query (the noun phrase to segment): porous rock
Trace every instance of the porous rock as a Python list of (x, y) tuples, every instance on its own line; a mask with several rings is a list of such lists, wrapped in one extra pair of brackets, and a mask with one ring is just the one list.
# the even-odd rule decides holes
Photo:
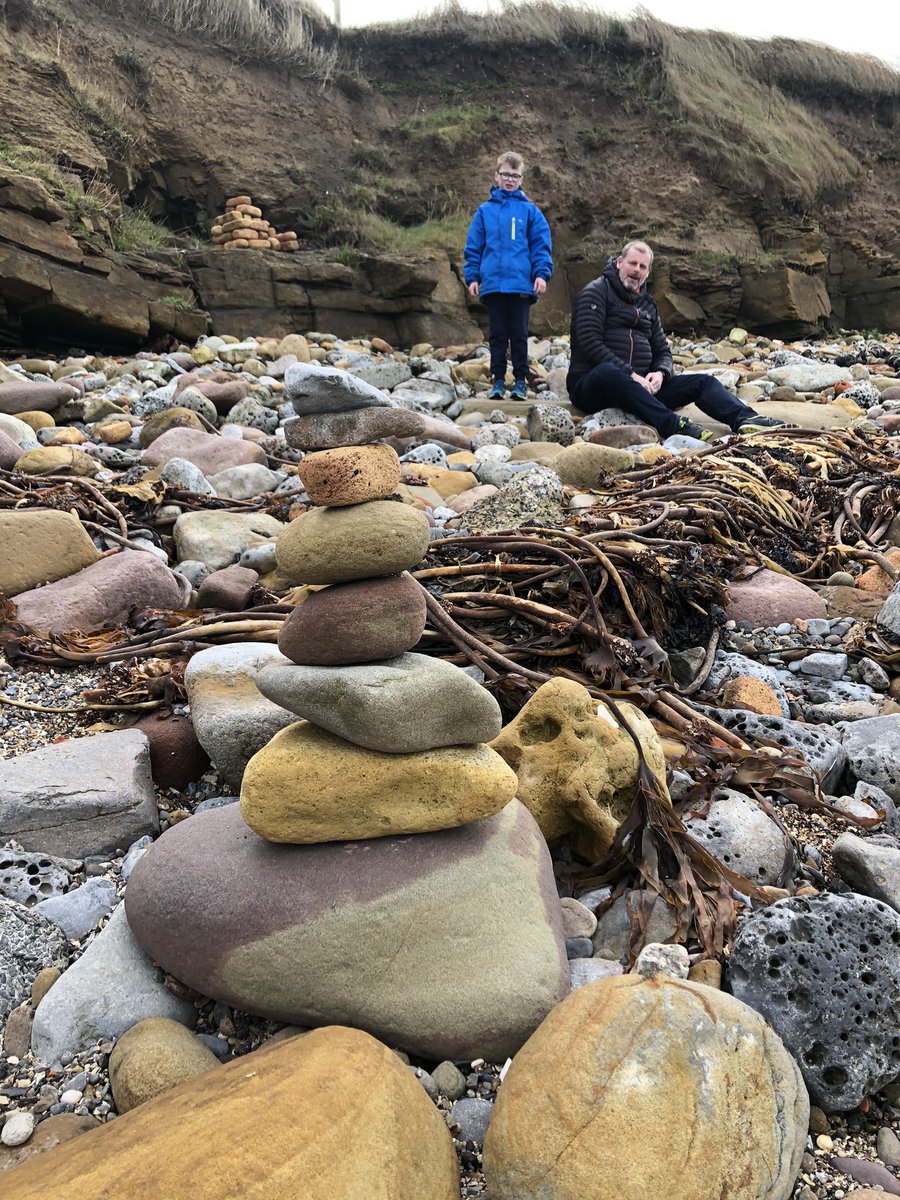
[(755, 884), (782, 886), (793, 857), (790, 840), (756, 802), (740, 793), (727, 788), (719, 788), (714, 793), (706, 813), (687, 812), (683, 820), (690, 834), (731, 870)]
[(334, 507), (341, 507), (384, 498), (393, 492), (400, 480), (400, 463), (396, 451), (386, 444), (353, 447), (342, 447), (308, 454), (298, 466), (297, 473), (313, 504)]
[[(426, 655), (406, 653), (382, 662), (336, 667), (273, 663), (261, 669), (256, 684), (267, 698), (311, 722), (362, 747), (390, 754), (411, 754), (436, 747), (488, 742), (500, 733), (502, 721), (499, 705), (494, 697), (457, 666)], [(408, 719), (415, 710), (416, 720)]]
[(422, 561), (429, 539), (429, 526), (424, 514), (408, 505), (385, 500), (378, 500), (342, 509), (317, 508), (301, 514), (284, 529), (276, 544), (278, 570), (294, 583), (326, 584), (344, 582), (355, 579), (398, 574)]
[(843, 745), (847, 758), (848, 773), (852, 782), (859, 781), (878, 786), (895, 802), (900, 802), (900, 715), (896, 713), (852, 722), (844, 728)]
[[(734, 1200), (786, 1200), (791, 1194), (806, 1142), (809, 1104), (797, 1066), (765, 1021), (733, 997), (687, 981), (629, 975), (600, 981), (577, 989), (555, 1009), (516, 1056), (501, 1086), (484, 1146), (484, 1171), (492, 1200), (582, 1200), (590, 1196), (615, 1196), (619, 1200), (644, 1200), (653, 1196), (687, 1200), (726, 1195)], [(652, 1139), (637, 1133), (652, 1128)]]
[(52, 963), (63, 968), (68, 959), (65, 935), (54, 923), (20, 904), (0, 895), (0, 1019), (4, 1018), (15, 1008), (28, 998), (32, 984), (41, 969)]
[(241, 787), (241, 814), (249, 827), (270, 841), (305, 844), (393, 836), (453, 828), (495, 814), (515, 796), (517, 779), (500, 756), (486, 746), (446, 746), (410, 754), (383, 753), (358, 746), (303, 720), (279, 732), (247, 765)]
[[(618, 828), (630, 810), (638, 785), (638, 754), (632, 738), (601, 703), (591, 697), (585, 688), (571, 680), (555, 679), (541, 685), (516, 716), (490, 744), (508, 762), (519, 778), (518, 797), (531, 811), (547, 841), (552, 843), (571, 833), (576, 847), (589, 861), (596, 861), (610, 846)], [(642, 713), (630, 704), (620, 704), (617, 710), (640, 741), (648, 765), (665, 787), (665, 759), (658, 736)]]
[(799, 753), (819, 776), (821, 785), (826, 792), (831, 790), (843, 774), (847, 761), (846, 753), (840, 741), (818, 728), (793, 720), (736, 709), (706, 709), (702, 706), (698, 706), (723, 724), (728, 729), (738, 734), (769, 739), (779, 744), (787, 751)]
[[(139, 1200), (140, 1196), (181, 1197), (189, 1193), (193, 1200), (296, 1200), (298, 1194), (335, 1200), (394, 1200), (398, 1197), (458, 1200), (459, 1174), (451, 1139), (443, 1120), (412, 1072), (388, 1048), (356, 1029), (330, 1027), (266, 1046), (252, 1054), (185, 1082), (92, 1132), (13, 1168), (3, 1180), (16, 1200), (44, 1200), (51, 1194), (94, 1200), (113, 1195), (119, 1200)], [(210, 1147), (220, 1147), (227, 1155), (210, 1163)]]
[[(455, 829), (407, 837), (301, 846), (273, 845), (250, 831), (233, 805), (203, 813), (170, 828), (137, 863), (128, 882), (128, 917), (146, 950), (181, 981), (238, 1008), (304, 1026), (343, 1022), (365, 1028), (388, 1043), (436, 1060), (482, 1057), (499, 1062), (516, 1050), (568, 988), (568, 975), (557, 895), (546, 845), (528, 811), (514, 800), (495, 816)], [(471, 970), (483, 955), (491, 970)]]
[(369, 579), (334, 585), (311, 594), (289, 614), (279, 630), (278, 645), (281, 652), (294, 662), (325, 666), (367, 662), (392, 658), (412, 648), (419, 642), (425, 626), (427, 609), (424, 590), (407, 572), (400, 575)]
[(741, 928), (729, 959), (728, 978), (733, 994), (764, 1015), (779, 1035), (801, 1069), (812, 1101), (826, 1112), (847, 1111), (900, 1073), (900, 1039), (896, 1038), (900, 1014), (900, 962), (896, 953), (900, 940), (900, 916), (885, 904), (862, 895), (822, 893), (816, 896), (785, 898), (751, 916)]

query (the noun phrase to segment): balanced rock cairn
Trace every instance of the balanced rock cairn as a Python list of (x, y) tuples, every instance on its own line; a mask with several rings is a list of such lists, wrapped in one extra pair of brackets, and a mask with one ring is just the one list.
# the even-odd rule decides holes
[[(497, 701), (460, 667), (411, 651), (421, 638), (427, 617), (424, 590), (407, 572), (423, 558), (429, 539), (429, 523), (418, 508), (389, 499), (401, 479), (398, 453), (387, 444), (336, 445), (305, 456), (297, 471), (315, 508), (298, 516), (276, 540), (277, 569), (295, 585), (328, 585), (308, 596), (285, 621), (277, 645), (290, 662), (270, 664), (256, 678), (261, 693), (303, 719), (282, 730), (250, 760), (241, 785), (241, 812), (248, 826), (268, 841), (301, 844), (412, 834), (456, 828), (498, 813), (516, 795), (517, 775), (486, 743), (498, 735), (502, 721)], [(286, 390), (299, 416), (287, 426), (292, 444), (321, 445), (330, 427), (342, 440), (358, 443), (406, 429), (413, 414), (392, 407), (384, 393), (339, 371), (297, 363), (286, 374)]]
[(294, 231), (278, 233), (262, 215), (262, 209), (253, 205), (250, 195), (242, 195), (226, 200), (224, 214), (215, 217), (211, 232), (213, 245), (227, 250), (244, 249), (268, 249), (286, 251), (299, 250), (299, 241)]

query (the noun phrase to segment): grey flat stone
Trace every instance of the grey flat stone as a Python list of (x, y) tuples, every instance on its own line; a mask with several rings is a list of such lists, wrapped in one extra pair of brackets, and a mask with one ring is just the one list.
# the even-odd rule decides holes
[(116, 902), (116, 887), (112, 881), (101, 878), (90, 878), (78, 888), (59, 896), (48, 899), (36, 905), (34, 910), (58, 925), (69, 939), (78, 939), (94, 929), (102, 918), (111, 912)]

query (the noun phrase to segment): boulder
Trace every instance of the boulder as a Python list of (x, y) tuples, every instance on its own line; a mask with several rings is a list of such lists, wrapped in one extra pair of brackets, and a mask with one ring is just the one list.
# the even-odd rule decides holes
[(385, 498), (393, 492), (400, 480), (400, 463), (396, 451), (387, 444), (353, 447), (342, 447), (308, 454), (298, 466), (297, 473), (313, 504), (331, 507), (342, 507)]
[(349, 580), (398, 574), (418, 564), (424, 556), (429, 541), (429, 526), (424, 514), (404, 504), (382, 500), (338, 509), (317, 508), (301, 514), (284, 529), (276, 544), (278, 570), (294, 583), (324, 584), (345, 582)]
[[(746, 266), (741, 269), (741, 318), (754, 330), (777, 328), (783, 336), (787, 331), (797, 335), (814, 331), (823, 319), (831, 314), (831, 303), (825, 278), (821, 275), (808, 273), (791, 266), (772, 265), (759, 267)], [(805, 391), (821, 389), (800, 386), (793, 376), (784, 377), (781, 373), (791, 368), (778, 368), (769, 372), (769, 378)], [(828, 365), (811, 363), (812, 367)], [(736, 352), (740, 359), (745, 353)]]
[(849, 369), (811, 360), (792, 362), (785, 366), (768, 369), (768, 378), (778, 385), (790, 387), (799, 392), (819, 392), (833, 387), (839, 383), (852, 384), (853, 378)]
[(895, 713), (852, 722), (844, 728), (843, 743), (851, 785), (858, 781), (879, 786), (894, 802), (900, 802), (900, 714)]
[(94, 458), (70, 445), (50, 445), (41, 448), (28, 450), (20, 456), (15, 465), (15, 472), (27, 475), (66, 475), (89, 478), (94, 476), (100, 468), (100, 463)]
[(234, 437), (225, 437), (186, 427), (170, 428), (158, 436), (142, 454), (142, 464), (150, 467), (161, 466), (173, 458), (183, 458), (197, 466), (207, 477), (229, 468), (249, 463), (259, 463), (266, 466), (266, 455), (261, 447), (252, 442)]
[(142, 716), (132, 727), (145, 735), (149, 743), (151, 776), (158, 787), (184, 790), (188, 784), (198, 780), (209, 767), (209, 757), (198, 741), (193, 725), (188, 716), (174, 714), (171, 710), (160, 709)]
[[(523, 525), (552, 525), (559, 521), (562, 515), (563, 488), (559, 477), (551, 468), (538, 466), (518, 472), (505, 482), (498, 493), (476, 502), (467, 511), (465, 524), (471, 530), (488, 533), (518, 528)], [(479, 476), (483, 482), (494, 482), (486, 479), (480, 471)]]
[(824, 618), (827, 614), (825, 603), (816, 592), (805, 584), (788, 576), (764, 568), (754, 572), (750, 578), (733, 582), (729, 585), (726, 608), (726, 618), (735, 621), (747, 620), (755, 627), (770, 627), (785, 622), (791, 623), (797, 619)]
[[(495, 698), (468, 674), (450, 663), (426, 655), (407, 653), (382, 662), (339, 667), (275, 664), (264, 667), (257, 676), (257, 686), (268, 699), (342, 738), (373, 751), (407, 755), (435, 748), (486, 742), (499, 735), (503, 721)], [(409, 720), (409, 713), (416, 711), (416, 720)]]
[(100, 555), (90, 537), (76, 516), (70, 512), (52, 509), (26, 508), (0, 511), (0, 543), (4, 547), (0, 562), (0, 592), (12, 598), (40, 585), (66, 578), (96, 562)]
[(884, 631), (894, 639), (900, 638), (900, 582), (893, 588), (876, 614), (876, 622), (880, 629)]
[(88, 1200), (137, 1200), (150, 1194), (171, 1200), (190, 1194), (192, 1200), (295, 1200), (299, 1194), (331, 1200), (395, 1200), (399, 1197), (458, 1200), (460, 1175), (450, 1136), (442, 1118), (410, 1070), (387, 1048), (359, 1030), (331, 1027), (265, 1046), (251, 1055), (185, 1082), (90, 1133), (13, 1168), (3, 1180), (17, 1200), (45, 1200), (51, 1193)]
[(197, 592), (197, 608), (212, 607), (234, 612), (244, 610), (250, 602), (251, 594), (259, 579), (258, 571), (235, 565), (214, 571), (203, 580)]
[(740, 793), (727, 788), (717, 788), (709, 805), (704, 804), (699, 812), (688, 811), (683, 818), (689, 834), (732, 871), (758, 885), (783, 886), (793, 861), (790, 839), (756, 802)]
[(22, 454), (22, 450), (18, 443), (13, 440), (7, 433), (0, 429), (0, 470), (7, 471), (11, 471)]
[(77, 389), (63, 382), (36, 382), (23, 379), (21, 383), (17, 382), (0, 382), (0, 413), (12, 415), (24, 412), (54, 412), (62, 405), (80, 395)]
[(798, 721), (736, 709), (698, 707), (730, 730), (740, 735), (768, 739), (792, 753), (800, 755), (818, 775), (821, 785), (826, 792), (832, 790), (843, 774), (847, 761), (845, 750), (833, 731), (825, 732), (821, 729)]
[(0, 762), (0, 828), (5, 836), (12, 836), (25, 850), (39, 850), (73, 859), (127, 848), (136, 838), (159, 831), (158, 811), (151, 776), (148, 740), (142, 733), (129, 729), (58, 742)]
[[(169, 829), (136, 864), (128, 883), (128, 917), (147, 952), (184, 983), (238, 1008), (306, 1027), (340, 1021), (367, 1029), (390, 1044), (430, 1058), (503, 1060), (523, 1042), (568, 989), (568, 975), (558, 901), (547, 847), (529, 813), (514, 800), (495, 816), (455, 829), (407, 837), (301, 846), (274, 845), (250, 832), (234, 805), (199, 814)], [(472, 970), (476, 962), (490, 963), (490, 970)]]
[(605, 445), (576, 441), (552, 459), (549, 465), (558, 475), (563, 484), (579, 488), (594, 488), (611, 476), (617, 475), (635, 468), (635, 457), (631, 452)]
[(33, 982), (41, 970), (51, 964), (63, 969), (68, 961), (66, 937), (57, 925), (24, 905), (0, 895), (0, 1020), (4, 1020), (16, 1007), (29, 998)]
[(181, 593), (170, 570), (153, 553), (126, 549), (95, 562), (74, 574), (40, 588), (23, 592), (16, 597), (17, 620), (43, 633), (52, 634), (77, 629), (85, 632), (126, 623), (133, 609), (148, 608), (174, 609), (180, 607)]
[(139, 435), (139, 444), (144, 450), (164, 433), (172, 429), (191, 429), (202, 432), (206, 432), (206, 427), (198, 415), (190, 409), (177, 406), (149, 415), (145, 420)]
[(270, 841), (302, 844), (398, 836), (454, 828), (495, 814), (515, 796), (517, 780), (502, 758), (486, 746), (446, 746), (414, 753), (384, 753), (360, 747), (303, 720), (281, 731), (248, 762), (241, 785), (241, 814), (249, 827)]
[(65, 893), (42, 900), (34, 906), (34, 911), (57, 925), (69, 940), (78, 940), (94, 930), (102, 919), (111, 912), (116, 902), (116, 884), (111, 880), (92, 876), (79, 886)]
[[(627, 817), (638, 790), (638, 755), (631, 735), (616, 719), (577, 682), (559, 678), (544, 683), (491, 744), (517, 774), (519, 782), (517, 796), (535, 818), (550, 844), (571, 833), (577, 850), (590, 861), (596, 861), (609, 849), (619, 825)], [(665, 760), (660, 740), (644, 714), (630, 704), (620, 704), (617, 710), (640, 742), (649, 767), (665, 787)]]
[(283, 477), (276, 472), (258, 463), (248, 463), (218, 472), (209, 478), (209, 482), (214, 488), (217, 496), (234, 500), (251, 499), (275, 490)]
[(238, 513), (213, 510), (183, 512), (176, 520), (173, 532), (179, 561), (189, 560), (203, 562), (212, 572), (230, 566), (245, 550), (276, 538), (286, 527), (279, 521), (265, 513)]
[(887, 905), (863, 895), (824, 893), (814, 896), (785, 898), (750, 916), (736, 938), (729, 961), (728, 980), (733, 994), (761, 1013), (769, 1021), (799, 1065), (812, 1101), (826, 1112), (842, 1112), (854, 1107), (900, 1073), (900, 1048), (896, 1037), (900, 1011), (900, 966), (895, 949), (900, 942), (900, 915)]
[(833, 843), (832, 854), (835, 868), (840, 876), (854, 891), (881, 901), (900, 913), (900, 849), (895, 845), (880, 844), (872, 838), (862, 838), (850, 832), (841, 834)]
[(162, 975), (135, 940), (128, 925), (124, 905), (119, 904), (109, 921), (81, 955), (61, 976), (37, 1005), (32, 1031), (32, 1051), (37, 1061), (49, 1065), (57, 1064), (64, 1055), (74, 1055), (88, 1049), (100, 1038), (117, 1038), (143, 1018), (154, 1016), (168, 1017), (186, 1024), (194, 1024), (196, 1011), (191, 1000), (178, 997), (165, 987)]
[(247, 763), (278, 731), (295, 721), (295, 715), (265, 699), (256, 687), (255, 678), (262, 666), (268, 663), (285, 661), (275, 646), (251, 642), (211, 647), (193, 655), (186, 669), (184, 678), (191, 710), (191, 718), (198, 740), (216, 767), (230, 785), (238, 787)]
[(188, 1080), (193, 1079), (219, 1066), (219, 1061), (209, 1048), (181, 1023), (165, 1017), (150, 1017), (140, 1021), (124, 1033), (117, 1041), (109, 1059), (110, 1084), (118, 1113), (123, 1114)]
[(396, 407), (396, 403), (378, 388), (343, 370), (318, 364), (298, 363), (289, 367), (285, 373), (285, 392), (293, 404), (296, 413), (300, 416), (318, 413), (340, 413), (373, 407)]
[(390, 576), (334, 585), (312, 593), (290, 613), (279, 631), (278, 646), (282, 653), (294, 662), (325, 666), (367, 662), (392, 658), (412, 648), (419, 642), (425, 627), (427, 609), (424, 590), (407, 572), (397, 576)]
[(697, 1200), (713, 1196), (739, 1200), (789, 1200), (806, 1144), (809, 1103), (797, 1066), (765, 1021), (733, 997), (698, 984), (657, 975), (650, 979), (630, 975), (602, 980), (577, 989), (552, 1012), (516, 1056), (500, 1088), (484, 1147), (484, 1172), (492, 1200), (576, 1200), (608, 1196), (623, 1200)]
[(361, 445), (387, 438), (419, 438), (425, 433), (426, 419), (418, 413), (400, 408), (367, 407), (348, 412), (322, 412), (292, 419), (285, 423), (284, 432), (288, 445), (305, 450), (327, 449), (336, 447)]

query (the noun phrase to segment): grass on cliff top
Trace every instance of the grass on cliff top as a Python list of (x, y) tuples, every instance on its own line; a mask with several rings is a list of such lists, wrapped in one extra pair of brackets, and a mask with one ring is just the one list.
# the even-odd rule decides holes
[(538, 0), (502, 0), (500, 8), (482, 16), (467, 12), (451, 0), (440, 9), (412, 21), (371, 27), (344, 37), (399, 44), (411, 40), (502, 48), (589, 47), (607, 56), (597, 67), (608, 78), (617, 75), (623, 100), (630, 97), (632, 110), (643, 109), (703, 161), (717, 182), (757, 195), (775, 196), (803, 207), (824, 193), (846, 191), (860, 170), (859, 164), (797, 98), (870, 104), (887, 123), (900, 124), (900, 73), (871, 56), (845, 53), (825, 46), (783, 39), (751, 40), (712, 31), (680, 30), (644, 14), (623, 20), (581, 5)]
[(432, 249), (437, 250), (458, 249), (464, 243), (471, 216), (461, 211), (436, 216), (426, 221), (410, 225), (401, 225), (367, 207), (347, 203), (343, 198), (336, 196), (317, 208), (312, 216), (320, 238), (328, 244), (339, 247), (348, 262), (355, 251), (409, 253)]
[[(138, 0), (137, 5), (128, 0), (129, 7), (138, 7), (142, 14), (180, 33), (190, 33), (228, 49), (242, 59), (291, 65), (316, 78), (329, 78), (334, 71), (337, 54), (335, 47), (336, 33), (333, 25), (316, 5), (305, 0)], [(107, 4), (120, 4), (122, 0), (103, 0)]]

